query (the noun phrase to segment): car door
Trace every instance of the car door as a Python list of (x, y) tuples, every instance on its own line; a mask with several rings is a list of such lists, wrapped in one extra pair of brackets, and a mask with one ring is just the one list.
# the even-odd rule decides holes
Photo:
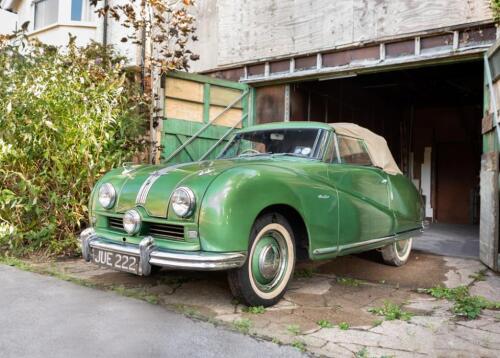
[(380, 169), (373, 166), (364, 141), (360, 139), (338, 135), (334, 136), (337, 155), (330, 165), (328, 172), (329, 180), (337, 187), (339, 204), (339, 251), (351, 249), (362, 245), (367, 241), (392, 235), (394, 228), (394, 217), (390, 206), (389, 185), (387, 174)]

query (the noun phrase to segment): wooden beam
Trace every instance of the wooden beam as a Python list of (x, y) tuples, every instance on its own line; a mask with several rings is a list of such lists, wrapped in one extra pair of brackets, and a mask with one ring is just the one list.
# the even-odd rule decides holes
[(499, 253), (498, 248), (499, 242), (498, 238), (499, 230), (499, 175), (498, 171), (499, 165), (499, 152), (489, 152), (483, 154), (481, 161), (480, 186), (480, 197), (481, 201), (480, 210), (480, 257), (481, 261), (493, 270), (498, 272), (498, 261)]
[(482, 134), (488, 133), (489, 132), (494, 129), (495, 125), (494, 123), (493, 114), (491, 113), (487, 113), (482, 119)]

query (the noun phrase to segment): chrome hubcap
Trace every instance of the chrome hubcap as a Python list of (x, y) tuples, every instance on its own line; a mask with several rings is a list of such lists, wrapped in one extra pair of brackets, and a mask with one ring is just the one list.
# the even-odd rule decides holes
[(276, 276), (279, 268), (280, 262), (280, 255), (278, 249), (274, 246), (269, 244), (264, 247), (260, 253), (259, 258), (259, 269), (261, 273), (264, 278), (269, 280)]
[(250, 258), (251, 266), (251, 273), (256, 284), (259, 289), (264, 292), (270, 292), (281, 283), (286, 271), (288, 258), (287, 245), (283, 236), (278, 232), (274, 230), (270, 230), (262, 235), (256, 244), (252, 257)]
[(409, 242), (409, 240), (402, 240), (395, 242), (395, 248), (397, 252), (400, 256), (403, 256), (406, 252), (408, 248)]

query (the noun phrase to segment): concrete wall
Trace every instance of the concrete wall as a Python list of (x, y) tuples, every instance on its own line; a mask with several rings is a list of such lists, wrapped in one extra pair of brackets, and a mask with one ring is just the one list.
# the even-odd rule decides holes
[(488, 0), (294, 0), (264, 0), (258, 1), (236, 0), (198, 0), (198, 34), (200, 41), (193, 47), (202, 59), (193, 65), (193, 69), (200, 71), (241, 63), (245, 63), (280, 57), (348, 46), (439, 28), (487, 21), (492, 18)]
[(12, 32), (16, 29), (17, 25), (17, 15), (13, 13), (0, 9), (0, 34), (7, 34)]

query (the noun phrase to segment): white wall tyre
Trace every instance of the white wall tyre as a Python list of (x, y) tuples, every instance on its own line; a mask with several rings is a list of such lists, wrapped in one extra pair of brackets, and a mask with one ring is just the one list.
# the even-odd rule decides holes
[(285, 217), (277, 213), (269, 213), (258, 218), (253, 226), (250, 238), (247, 260), (241, 268), (228, 272), (228, 279), (232, 294), (243, 303), (249, 306), (271, 306), (278, 302), (284, 294), (292, 276), (295, 264), (295, 243), (292, 229)]
[(411, 252), (412, 246), (412, 238), (404, 240), (400, 240), (388, 245), (381, 249), (382, 256), (385, 263), (394, 266), (401, 266), (405, 264), (408, 260)]

